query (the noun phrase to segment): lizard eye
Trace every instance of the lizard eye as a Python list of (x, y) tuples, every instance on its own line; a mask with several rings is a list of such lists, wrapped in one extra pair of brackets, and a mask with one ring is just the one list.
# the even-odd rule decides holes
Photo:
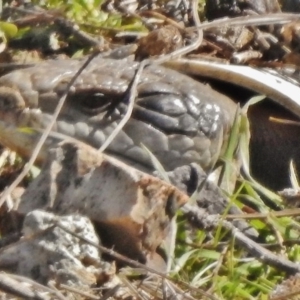
[(71, 97), (71, 101), (75, 104), (82, 110), (86, 113), (94, 115), (107, 110), (107, 107), (111, 104), (111, 100), (110, 97), (104, 94), (98, 92), (94, 93), (91, 90), (87, 92), (78, 92)]

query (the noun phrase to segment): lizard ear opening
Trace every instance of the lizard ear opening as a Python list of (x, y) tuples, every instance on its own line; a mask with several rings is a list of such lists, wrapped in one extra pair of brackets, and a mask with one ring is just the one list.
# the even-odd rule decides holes
[(13, 110), (24, 109), (25, 107), (25, 102), (22, 96), (18, 90), (10, 87), (0, 87), (0, 107), (2, 111), (9, 111)]

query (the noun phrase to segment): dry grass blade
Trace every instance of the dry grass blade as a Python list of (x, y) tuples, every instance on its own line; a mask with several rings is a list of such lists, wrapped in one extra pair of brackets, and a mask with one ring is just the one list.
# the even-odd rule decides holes
[[(112, 249), (109, 249), (103, 246), (94, 243), (88, 239), (77, 234), (77, 233), (73, 232), (58, 222), (57, 222), (56, 226), (60, 228), (66, 232), (87, 243), (88, 244), (93, 246), (100, 250), (100, 251), (113, 257), (116, 259), (123, 261), (130, 265), (131, 265), (136, 268), (148, 271), (150, 273), (155, 274), (161, 277), (162, 278), (166, 279), (179, 285), (190, 290), (201, 294), (202, 296), (212, 300), (217, 300), (217, 298), (211, 295), (200, 289), (196, 288), (185, 282), (180, 280), (177, 280), (163, 273), (153, 269), (138, 262), (134, 260), (128, 258), (118, 253)], [(206, 298), (201, 298), (204, 299)]]
[(83, 299), (99, 300), (101, 299), (97, 296), (95, 296), (91, 294), (80, 290), (80, 289), (68, 286), (64, 284), (61, 284), (60, 286), (61, 288), (78, 295), (78, 296), (82, 296), (85, 298)]
[(251, 26), (269, 25), (276, 24), (276, 25), (289, 23), (290, 22), (299, 20), (299, 14), (279, 13), (273, 13), (275, 14), (259, 15), (245, 16), (233, 18), (224, 18), (201, 24), (198, 28), (204, 30), (202, 29), (207, 29), (222, 26), (248, 26), (253, 25)]
[[(281, 204), (282, 200), (279, 196), (270, 190), (263, 186), (252, 177), (250, 169), (250, 155), (249, 151), (250, 137), (250, 126), (249, 121), (247, 117), (247, 114), (249, 106), (254, 105), (259, 102), (264, 100), (266, 96), (257, 96), (252, 98), (246, 103), (242, 109), (241, 120), (240, 144), (239, 154), (242, 164), (242, 168), (244, 177), (248, 180), (254, 188), (264, 195), (269, 199), (273, 199), (272, 201), (277, 204)], [(262, 212), (268, 212), (269, 210), (261, 200), (256, 203)]]
[(11, 185), (5, 190), (1, 196), (0, 201), (0, 208), (4, 202), (11, 193), (29, 172), (35, 162), (42, 147), (49, 135), (65, 102), (66, 99), (71, 88), (77, 79), (83, 71), (92, 61), (96, 56), (101, 56), (105, 57), (112, 56), (122, 57), (129, 54), (135, 47), (129, 46), (125, 46), (120, 48), (122, 49), (112, 50), (108, 51), (101, 54), (97, 51), (90, 55), (73, 77), (67, 85), (67, 86), (57, 105), (55, 110), (49, 123), (45, 129), (37, 144), (34, 149), (30, 158), (28, 162), (25, 166), (23, 170)]
[(149, 62), (150, 63), (160, 64), (165, 62), (169, 60), (175, 59), (181, 56), (183, 56), (195, 50), (201, 45), (203, 38), (203, 32), (201, 26), (202, 26), (199, 18), (198, 11), (198, 0), (192, 0), (192, 10), (193, 20), (195, 24), (197, 31), (197, 37), (193, 42), (192, 44), (177, 50), (169, 54), (153, 60), (150, 59)]
[(300, 126), (300, 122), (298, 121), (289, 120), (280, 118), (276, 118), (271, 116), (269, 119), (272, 123), (273, 122), (278, 123), (286, 125)]
[(154, 59), (145, 59), (139, 64), (135, 75), (128, 90), (128, 107), (126, 112), (124, 116), (118, 125), (109, 136), (99, 150), (101, 152), (105, 151), (105, 150), (111, 143), (118, 134), (123, 128), (130, 118), (133, 110), (135, 98), (137, 94), (137, 87), (143, 72), (144, 68), (148, 65), (153, 63), (160, 64), (169, 60), (177, 58), (186, 54), (196, 49), (201, 45), (203, 37), (203, 33), (201, 29), (197, 29), (200, 24), (200, 21), (197, 8), (198, 8), (198, 0), (193, 0), (192, 4), (192, 10), (194, 22), (196, 26), (197, 30), (197, 38), (192, 44), (177, 50), (169, 54), (161, 56), (160, 58)]
[(281, 211), (270, 212), (264, 213), (253, 213), (234, 215), (235, 214), (225, 216), (225, 219), (231, 220), (236, 219), (249, 219), (247, 220), (254, 219), (265, 219), (269, 217), (284, 217), (299, 216), (300, 214), (300, 209), (298, 208), (294, 209), (285, 209)]
[(299, 190), (300, 186), (299, 185), (298, 175), (296, 174), (298, 174), (295, 164), (293, 160), (291, 160), (290, 163), (289, 168), (290, 166), (290, 179), (292, 187), (295, 190)]
[(167, 173), (163, 166), (150, 150), (144, 145), (142, 145), (142, 147), (146, 152), (149, 156), (154, 169), (156, 171), (160, 178), (162, 178), (165, 182), (170, 183), (170, 181)]
[(38, 293), (31, 290), (32, 289), (27, 288), (23, 285), (21, 285), (17, 282), (14, 280), (3, 274), (0, 274), (0, 289), (5, 292), (14, 295), (18, 297), (22, 297), (27, 299), (42, 300), (46, 300), (50, 298), (38, 294)]
[(236, 157), (236, 153), (239, 142), (240, 132), (240, 109), (238, 105), (235, 115), (234, 121), (231, 129), (226, 151), (221, 159), (224, 162), (219, 179), (218, 185), (222, 187), (222, 188), (227, 194), (231, 194), (236, 184), (237, 176), (239, 172), (240, 167), (238, 161)]
[[(34, 281), (24, 277), (5, 273), (2, 272), (0, 275), (0, 289), (3, 291), (13, 295), (27, 299), (36, 300), (49, 300), (51, 294), (56, 296), (59, 300), (67, 300), (59, 292), (59, 294), (55, 291)], [(32, 286), (30, 288), (23, 283), (27, 283)]]
[(124, 116), (118, 125), (108, 137), (101, 147), (100, 146), (99, 152), (103, 152), (111, 143), (118, 134), (123, 128), (130, 118), (134, 107), (134, 103), (137, 93), (137, 86), (138, 84), (144, 68), (146, 64), (146, 61), (142, 61), (139, 65), (139, 66), (130, 87), (129, 92), (128, 106), (126, 112)]
[(68, 84), (64, 93), (60, 99), (54, 112), (50, 122), (41, 137), (32, 153), (31, 158), (25, 166), (23, 170), (10, 186), (5, 190), (1, 196), (0, 201), (0, 208), (6, 199), (11, 193), (18, 185), (28, 173), (33, 165), (41, 149), (53, 127), (62, 108), (68, 95), (70, 89), (74, 83), (83, 71), (87, 66), (99, 53), (95, 53), (90, 56), (82, 66), (77, 72)]
[(300, 268), (297, 264), (290, 261), (285, 258), (280, 257), (269, 251), (247, 237), (232, 224), (228, 222), (223, 220), (220, 216), (216, 215), (209, 215), (203, 210), (199, 208), (187, 204), (181, 209), (188, 219), (190, 219), (195, 226), (199, 226), (201, 228), (217, 228), (221, 225), (222, 227), (230, 232), (232, 237), (234, 237), (237, 243), (248, 250), (250, 254), (257, 258), (259, 260), (267, 264), (284, 271), (289, 272), (293, 274), (300, 272)]
[(110, 290), (108, 291), (102, 296), (100, 300), (106, 300), (115, 295), (116, 292), (120, 289), (120, 285), (118, 284)]

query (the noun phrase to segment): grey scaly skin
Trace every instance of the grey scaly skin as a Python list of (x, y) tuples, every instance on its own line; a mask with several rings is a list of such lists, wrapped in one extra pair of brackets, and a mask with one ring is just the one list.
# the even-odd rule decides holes
[[(152, 165), (148, 155), (141, 146), (144, 145), (151, 151), (167, 170), (194, 162), (198, 163), (205, 171), (212, 167), (224, 149), (237, 106), (228, 98), (216, 92), (209, 87), (175, 71), (156, 65), (151, 65), (144, 70), (137, 88), (138, 92), (132, 116), (122, 131), (114, 140), (108, 148), (107, 152), (143, 169), (150, 170)], [(127, 59), (117, 60), (98, 57), (84, 71), (71, 89), (68, 97), (55, 125), (55, 131), (80, 140), (99, 148), (119, 122), (126, 111), (127, 107), (126, 103), (128, 87), (135, 73), (136, 63)], [(54, 60), (43, 62), (35, 66), (14, 71), (0, 78), (0, 117), (2, 121), (21, 127), (45, 128), (49, 121), (56, 106), (68, 83), (83, 63), (79, 60)]]
[[(175, 185), (189, 194), (194, 191), (198, 180), (205, 181), (206, 174), (194, 172), (192, 167), (180, 167), (192, 163), (199, 165), (205, 170), (209, 170), (224, 151), (237, 106), (228, 98), (185, 75), (163, 67), (153, 65), (144, 70), (138, 89), (138, 94), (132, 116), (118, 137), (112, 142), (107, 152), (116, 156), (122, 160), (145, 171), (152, 172), (153, 168), (147, 153), (140, 145), (144, 144), (156, 157), (166, 170), (177, 170), (168, 174)], [(128, 60), (98, 59), (85, 71), (71, 90), (68, 98), (55, 126), (58, 133), (51, 133), (38, 157), (38, 162), (43, 163), (47, 157), (47, 148), (67, 137), (75, 138), (97, 147), (101, 146), (105, 139), (117, 125), (126, 110), (126, 92), (130, 81), (133, 77), (136, 64)], [(41, 129), (47, 125), (59, 99), (69, 81), (81, 65), (80, 61), (66, 60), (45, 62), (34, 67), (15, 71), (0, 78), (0, 142), (28, 158), (34, 146), (41, 135), (41, 131), (17, 130), (15, 126), (22, 127), (32, 127)], [(197, 202), (207, 207), (209, 212), (214, 214), (223, 213), (229, 204), (218, 188), (210, 184), (205, 186)], [(237, 222), (237, 227), (251, 237), (257, 237), (257, 232), (249, 227), (244, 220)], [(231, 213), (242, 213), (239, 209), (235, 208)]]

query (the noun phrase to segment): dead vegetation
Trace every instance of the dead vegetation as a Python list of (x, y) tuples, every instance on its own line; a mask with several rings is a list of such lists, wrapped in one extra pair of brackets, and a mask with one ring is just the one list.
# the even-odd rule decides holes
[[(144, 173), (102, 153), (122, 130), (131, 116), (134, 108), (138, 84), (148, 66), (161, 64), (201, 77), (217, 78), (251, 88), (257, 93), (265, 94), (299, 116), (296, 99), (299, 94), (297, 66), (299, 45), (298, 32), (298, 15), (281, 13), (277, 4), (264, 11), (254, 2), (246, 9), (235, 7), (232, 19), (200, 23), (197, 10), (199, 4), (196, 0), (188, 6), (183, 1), (178, 7), (171, 2), (140, 3), (110, 2), (101, 3), (50, 1), (44, 7), (9, 1), (3, 8), (1, 29), (3, 33), (2, 51), (0, 55), (2, 74), (37, 64), (43, 59), (90, 56), (67, 83), (51, 119), (43, 132), (33, 129), (8, 126), (1, 120), (0, 141), (23, 155), (27, 151), (30, 159), (13, 184), (9, 177), (20, 172), (18, 165), (6, 163), (2, 168), (1, 179), (9, 178), (1, 196), (0, 287), (4, 299), (159, 299), (299, 299), (298, 277), (299, 235), (298, 208), (287, 209), (281, 197), (257, 183), (249, 171), (249, 125), (246, 114), (254, 104), (246, 104), (236, 115), (227, 146), (219, 159), (223, 162), (219, 186), (207, 180), (207, 174), (196, 164), (180, 167), (166, 173), (154, 156), (152, 161), (156, 168), (156, 174), (165, 181)], [(133, 55), (140, 61), (127, 92), (127, 108), (121, 121), (98, 151), (88, 145), (51, 131), (76, 81), (96, 56), (115, 58)], [(285, 198), (297, 198), (297, 159), (290, 169), (294, 195)], [(270, 180), (277, 186), (288, 179), (288, 167), (285, 174), (271, 174)], [(174, 216), (182, 205), (178, 218), (178, 229), (175, 253), (173, 248), (176, 231)], [(43, 164), (38, 176), (32, 168), (36, 161)], [(16, 114), (9, 101), (5, 113)], [(28, 187), (28, 174), (31, 169), (34, 178)], [(208, 5), (210, 19), (215, 18), (214, 10)], [(262, 74), (261, 85), (254, 84), (256, 77)], [(219, 9), (217, 15), (226, 12), (225, 7)], [(275, 88), (274, 80), (285, 88)], [(256, 70), (255, 76), (250, 74), (250, 70)], [(33, 100), (33, 95), (24, 95)]]

